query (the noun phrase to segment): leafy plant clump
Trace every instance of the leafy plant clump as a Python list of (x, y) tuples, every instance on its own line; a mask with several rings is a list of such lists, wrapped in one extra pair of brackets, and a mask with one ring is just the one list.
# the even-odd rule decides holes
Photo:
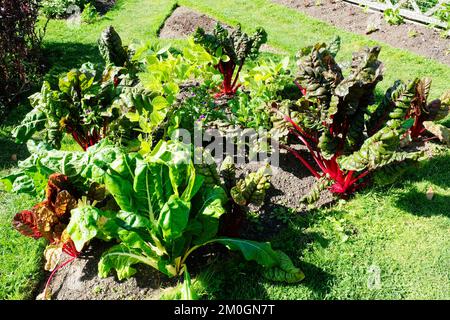
[(369, 175), (374, 173), (377, 182), (388, 183), (394, 180), (422, 157), (421, 152), (412, 152), (405, 148), (411, 138), (416, 138), (424, 133), (423, 123), (424, 119), (436, 119), (438, 114), (442, 115), (448, 113), (448, 108), (443, 108), (440, 100), (426, 104), (430, 83), (428, 79), (416, 79), (407, 83), (397, 81), (387, 92), (380, 104), (374, 105), (374, 91), (378, 82), (382, 80), (383, 64), (377, 59), (380, 51), (379, 47), (367, 48), (353, 55), (350, 75), (345, 78), (339, 66), (335, 61), (335, 56), (339, 48), (339, 39), (328, 46), (322, 43), (301, 50), (298, 55), (299, 72), (296, 83), (304, 95), (299, 101), (293, 104), (279, 104), (275, 106), (290, 126), (289, 130), (307, 149), (315, 162), (310, 163), (296, 150), (286, 145), (283, 147), (292, 152), (319, 181), (308, 196), (303, 199), (312, 202), (318, 199), (320, 191), (328, 187), (333, 194), (345, 197), (367, 184)]
[(67, 17), (72, 14), (78, 12), (82, 12), (83, 8), (93, 0), (41, 0), (41, 11), (46, 17), (51, 18), (63, 18)]
[(450, 37), (450, 3), (442, 3), (438, 10), (434, 13), (434, 16), (438, 18), (439, 20), (445, 24), (445, 30), (441, 33), (443, 37)]
[(263, 28), (258, 28), (254, 34), (250, 36), (241, 31), (241, 26), (239, 25), (230, 32), (224, 27), (218, 23), (215, 28), (212, 34), (207, 34), (204, 29), (198, 28), (194, 35), (194, 41), (202, 45), (210, 54), (220, 58), (219, 62), (216, 66), (223, 76), (223, 80), (220, 91), (216, 96), (227, 95), (234, 95), (240, 84), (237, 83), (239, 76), (246, 59), (253, 59), (257, 57), (261, 45), (267, 41), (267, 34)]
[[(24, 143), (31, 139), (35, 133), (42, 133), (46, 142), (56, 149), (60, 148), (63, 135), (67, 133), (76, 141), (83, 150), (95, 144), (104, 137), (109, 137), (121, 143), (127, 143), (136, 138), (137, 134), (134, 130), (133, 125), (126, 115), (137, 108), (134, 104), (126, 103), (131, 93), (136, 91), (137, 79), (136, 72), (137, 64), (130, 61), (131, 51), (123, 47), (119, 36), (112, 27), (108, 27), (103, 33), (99, 41), (100, 50), (107, 64), (102, 73), (91, 63), (85, 63), (78, 69), (73, 69), (59, 79), (58, 88), (52, 88), (49, 82), (44, 81), (40, 92), (34, 94), (28, 98), (33, 110), (27, 114), (20, 125), (11, 132), (17, 143)], [(150, 93), (140, 89), (140, 96), (148, 97)]]
[[(78, 193), (65, 175), (54, 173), (49, 176), (46, 188), (46, 193), (45, 200), (35, 205), (32, 209), (23, 211), (15, 215), (13, 219), (13, 227), (23, 235), (36, 239), (42, 238), (46, 239), (49, 243), (44, 252), (44, 255), (46, 259), (45, 270), (53, 271), (47, 282), (44, 293), (45, 297), (49, 295), (47, 289), (54, 274), (60, 269), (78, 257), (79, 253), (68, 233), (66, 228), (70, 218), (71, 211), (75, 209), (78, 205)], [(65, 263), (59, 264), (63, 252), (71, 257)]]
[(206, 150), (201, 154), (203, 161), (201, 165), (197, 165), (197, 169), (205, 178), (205, 185), (219, 185), (226, 191), (227, 201), (225, 202), (226, 212), (221, 218), (221, 234), (233, 237), (239, 237), (243, 221), (248, 217), (249, 205), (257, 206), (261, 206), (264, 200), (266, 193), (270, 186), (271, 171), (269, 166), (263, 166), (255, 172), (251, 172), (244, 178), (239, 179), (236, 174), (236, 167), (231, 157), (227, 156), (222, 162), (220, 168), (217, 168), (215, 162), (208, 150)]
[(95, 22), (99, 19), (99, 15), (97, 10), (93, 4), (91, 3), (87, 3), (84, 8), (81, 14), (81, 18), (83, 22), (90, 24), (94, 23)]
[(387, 8), (383, 13), (385, 21), (391, 25), (399, 25), (403, 23), (404, 23), (404, 18), (401, 16), (400, 11), (401, 10), (397, 9)]
[[(222, 244), (231, 250), (243, 252), (245, 259), (255, 261), (265, 268), (263, 273), (267, 278), (279, 281), (295, 282), (303, 279), (304, 275), (290, 260), (284, 253), (272, 249), (269, 243), (262, 243), (218, 235), (220, 219), (225, 212), (229, 199), (226, 191), (221, 184), (217, 184), (205, 174), (205, 170), (196, 167), (193, 163), (191, 146), (177, 141), (160, 141), (150, 153), (130, 153), (113, 145), (107, 139), (83, 152), (47, 150), (38, 148), (28, 160), (21, 164), (21, 171), (2, 179), (8, 190), (41, 192), (43, 185), (41, 177), (56, 172), (67, 172), (67, 178), (80, 190), (91, 190), (93, 184), (104, 189), (103, 195), (94, 199), (101, 202), (84, 201), (71, 211), (70, 221), (67, 226), (66, 231), (78, 252), (82, 250), (89, 241), (95, 237), (105, 240), (116, 239), (119, 243), (104, 253), (99, 265), (99, 276), (107, 276), (112, 269), (117, 271), (119, 279), (128, 278), (136, 272), (132, 265), (143, 263), (155, 268), (171, 277), (187, 274), (186, 259), (198, 248), (214, 243)], [(261, 181), (255, 186), (250, 178), (232, 188), (232, 196), (242, 204), (261, 200), (261, 189), (267, 185)], [(90, 192), (95, 195), (99, 192)]]

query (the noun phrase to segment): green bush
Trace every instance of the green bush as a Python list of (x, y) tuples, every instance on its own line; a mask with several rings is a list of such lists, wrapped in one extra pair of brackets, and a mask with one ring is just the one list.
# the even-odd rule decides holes
[(81, 12), (85, 5), (91, 1), (89, 0), (42, 0), (42, 11), (44, 15), (50, 18), (58, 18), (67, 16), (74, 12), (71, 11), (71, 6), (75, 6), (79, 7)]

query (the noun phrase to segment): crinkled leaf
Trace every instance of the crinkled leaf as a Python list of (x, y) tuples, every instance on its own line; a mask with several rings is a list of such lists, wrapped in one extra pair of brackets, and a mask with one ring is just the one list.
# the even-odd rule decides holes
[(231, 189), (231, 195), (234, 201), (238, 204), (243, 206), (252, 203), (256, 205), (261, 205), (264, 200), (266, 190), (270, 187), (269, 176), (270, 178), (270, 172), (268, 172), (268, 167), (262, 167), (255, 173), (251, 173), (244, 179), (239, 180), (236, 184), (236, 186)]
[(113, 269), (115, 269), (119, 280), (122, 280), (130, 277), (136, 273), (136, 269), (131, 266), (138, 263), (143, 259), (140, 258), (138, 250), (131, 250), (123, 244), (120, 244), (113, 247), (103, 254), (98, 266), (99, 277), (106, 278)]
[(195, 221), (199, 222), (201, 227), (200, 229), (193, 233), (193, 243), (197, 245), (208, 241), (215, 237), (217, 234), (219, 226), (219, 217), (226, 212), (224, 207), (228, 200), (228, 197), (224, 189), (219, 186), (215, 186), (212, 188), (208, 188), (203, 191), (200, 198), (194, 198), (194, 206), (197, 202), (203, 206), (198, 211), (195, 217)]
[(431, 121), (425, 121), (423, 124), (426, 130), (427, 130), (437, 137), (439, 138), (439, 140), (445, 143), (449, 146), (450, 146), (450, 129), (441, 124), (436, 123)]
[(111, 63), (117, 66), (123, 66), (128, 59), (128, 55), (122, 45), (122, 41), (119, 35), (111, 25), (105, 29), (103, 31), (98, 41), (98, 46), (101, 54), (104, 60), (107, 64)]
[(23, 143), (27, 141), (32, 137), (34, 133), (40, 131), (44, 129), (46, 124), (47, 118), (46, 114), (39, 109), (35, 108), (25, 116), (20, 125), (14, 128), (12, 132), (12, 137), (16, 139), (16, 143)]
[(159, 217), (158, 224), (160, 227), (165, 241), (172, 241), (177, 238), (181, 236), (188, 224), (191, 203), (184, 201), (176, 195), (172, 195), (165, 204), (162, 209)]
[(80, 206), (71, 211), (71, 218), (66, 230), (75, 245), (76, 251), (81, 252), (85, 244), (97, 236), (98, 230), (102, 221), (101, 219), (102, 215), (99, 209), (91, 206)]
[(270, 280), (281, 282), (294, 283), (299, 282), (305, 278), (304, 274), (299, 268), (295, 267), (290, 258), (282, 251), (276, 250), (276, 254), (278, 258), (278, 265), (274, 267), (270, 268), (264, 268), (263, 273), (264, 277)]

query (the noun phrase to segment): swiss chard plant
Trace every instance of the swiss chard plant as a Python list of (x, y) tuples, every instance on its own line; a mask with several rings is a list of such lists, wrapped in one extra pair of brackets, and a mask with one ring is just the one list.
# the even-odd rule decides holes
[(408, 136), (414, 136), (423, 132), (421, 125), (421, 115), (428, 117), (443, 109), (425, 104), (430, 81), (417, 79), (406, 83), (397, 81), (387, 92), (380, 104), (374, 105), (374, 91), (378, 82), (382, 80), (383, 65), (378, 59), (380, 47), (367, 48), (360, 52), (354, 54), (349, 75), (344, 77), (340, 67), (334, 59), (339, 47), (339, 39), (330, 45), (320, 44), (303, 49), (299, 53), (299, 71), (296, 83), (304, 96), (294, 104), (284, 103), (275, 106), (284, 116), (289, 132), (297, 138), (306, 148), (313, 160), (309, 161), (297, 150), (284, 144), (284, 148), (292, 152), (311, 173), (318, 179), (318, 183), (304, 200), (311, 202), (318, 199), (320, 191), (327, 188), (334, 194), (345, 197), (362, 187), (368, 182), (367, 178), (373, 173), (375, 178), (380, 182), (387, 183), (394, 180), (422, 156), (421, 152), (411, 152), (403, 146), (408, 143)]
[[(53, 276), (57, 271), (77, 258), (80, 253), (76, 248), (74, 243), (67, 232), (67, 226), (72, 212), (78, 205), (79, 197), (80, 193), (70, 182), (67, 176), (58, 173), (54, 173), (49, 176), (45, 191), (45, 199), (37, 204), (32, 208), (28, 210), (24, 210), (16, 214), (13, 219), (13, 227), (23, 235), (36, 239), (44, 238), (49, 242), (43, 254), (46, 257), (45, 270), (52, 271), (45, 288), (44, 296), (49, 297), (47, 289)], [(61, 256), (64, 253), (71, 258), (60, 265)]]
[(220, 91), (216, 96), (227, 95), (234, 95), (239, 86), (238, 81), (239, 75), (244, 65), (246, 59), (253, 59), (257, 57), (261, 45), (267, 41), (267, 34), (263, 28), (258, 28), (254, 34), (250, 36), (242, 31), (240, 24), (230, 32), (224, 27), (218, 23), (214, 29), (212, 34), (207, 34), (204, 29), (198, 28), (194, 34), (194, 41), (202, 45), (210, 54), (220, 58), (219, 62), (217, 63), (216, 67), (223, 76), (223, 80)]
[[(62, 172), (80, 189), (85, 189), (94, 183), (103, 186), (105, 191), (115, 201), (100, 205), (95, 202), (84, 201), (71, 211), (70, 221), (65, 229), (72, 242), (79, 253), (94, 236), (104, 240), (116, 239), (119, 243), (104, 253), (99, 264), (99, 276), (106, 276), (115, 269), (120, 280), (126, 278), (137, 272), (133, 267), (137, 263), (147, 264), (171, 277), (187, 274), (186, 260), (198, 248), (214, 243), (222, 244), (231, 250), (240, 251), (247, 260), (255, 261), (264, 267), (263, 273), (267, 278), (280, 281), (295, 282), (302, 280), (304, 275), (282, 251), (273, 250), (269, 244), (228, 237), (218, 236), (220, 217), (226, 212), (229, 196), (223, 186), (215, 183), (202, 169), (196, 167), (193, 162), (191, 146), (177, 141), (161, 141), (148, 153), (129, 153), (125, 150), (115, 146), (106, 139), (84, 152), (49, 150), (38, 147), (30, 158), (21, 164), (21, 170), (3, 179), (9, 190), (33, 190), (39, 193), (43, 187), (40, 177), (56, 172)], [(262, 182), (255, 186), (249, 178), (231, 188), (231, 196), (240, 204), (261, 200), (261, 189), (267, 186)]]
[(78, 69), (73, 69), (59, 79), (58, 87), (53, 89), (49, 82), (44, 82), (40, 92), (28, 97), (33, 108), (31, 112), (27, 114), (20, 125), (15, 128), (12, 133), (17, 143), (23, 143), (32, 138), (35, 133), (40, 132), (44, 135), (44, 139), (55, 148), (59, 149), (64, 134), (70, 134), (83, 150), (95, 144), (101, 139), (108, 136), (121, 141), (132, 140), (134, 136), (133, 124), (124, 116), (134, 110), (137, 106), (121, 103), (122, 94), (128, 94), (138, 83), (135, 73), (138, 63), (130, 62), (127, 49), (123, 47), (119, 36), (111, 26), (102, 33), (99, 42), (100, 50), (107, 64), (103, 72), (98, 72), (92, 63), (85, 63)]

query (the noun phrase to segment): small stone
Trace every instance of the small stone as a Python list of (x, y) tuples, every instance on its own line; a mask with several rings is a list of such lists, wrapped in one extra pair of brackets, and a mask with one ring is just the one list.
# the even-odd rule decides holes
[(426, 194), (426, 196), (428, 200), (432, 200), (433, 196), (434, 196), (434, 192), (431, 186), (430, 186)]
[(366, 34), (369, 34), (375, 32), (379, 30), (381, 25), (381, 16), (375, 13), (371, 15), (370, 15), (367, 20)]
[(12, 162), (13, 161), (17, 161), (17, 154), (12, 154), (11, 157)]

